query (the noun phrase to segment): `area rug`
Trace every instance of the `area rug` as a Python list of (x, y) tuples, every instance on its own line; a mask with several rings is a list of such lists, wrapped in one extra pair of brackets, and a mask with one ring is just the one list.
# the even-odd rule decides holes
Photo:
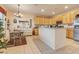
[(10, 40), (7, 44), (7, 48), (12, 47), (18, 46), (25, 45), (27, 44), (26, 39), (25, 37), (21, 37), (23, 38), (18, 39), (20, 38), (14, 39), (10, 39)]

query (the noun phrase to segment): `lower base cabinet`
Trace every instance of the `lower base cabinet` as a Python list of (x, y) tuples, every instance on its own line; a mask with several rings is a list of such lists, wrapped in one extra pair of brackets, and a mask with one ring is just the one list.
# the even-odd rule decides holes
[(72, 28), (70, 28), (66, 30), (66, 37), (70, 39), (73, 39), (73, 34), (74, 32)]

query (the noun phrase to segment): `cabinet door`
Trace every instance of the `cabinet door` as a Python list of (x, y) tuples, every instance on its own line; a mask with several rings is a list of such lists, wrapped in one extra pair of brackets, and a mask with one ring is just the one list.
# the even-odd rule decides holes
[(51, 26), (52, 24), (56, 24), (56, 19), (54, 18), (53, 17), (50, 21)]
[(51, 26), (53, 23), (53, 18), (48, 19), (50, 20), (49, 23)]
[(75, 18), (74, 12), (71, 12), (70, 15), (70, 23), (73, 23)]
[(72, 16), (71, 12), (67, 14), (69, 15), (67, 16), (68, 18), (67, 17), (68, 21), (68, 24), (74, 23), (73, 22)]
[(35, 17), (34, 22), (35, 24), (39, 24), (39, 17)]
[(66, 24), (67, 22), (67, 15), (66, 14), (61, 16), (63, 16), (63, 23)]
[(39, 17), (39, 24), (43, 24), (44, 20), (44, 17)]
[(64, 24), (68, 24), (69, 22), (69, 14), (67, 13), (63, 15), (63, 22)]
[(73, 23), (74, 18), (71, 12), (64, 14), (63, 17), (63, 23), (65, 24), (69, 24)]
[(45, 20), (45, 24), (48, 25), (50, 20), (47, 18)]
[(62, 15), (59, 15), (57, 19), (58, 21), (62, 21)]
[(67, 38), (71, 38), (72, 40), (73, 36), (73, 29), (67, 29), (67, 35), (66, 33), (67, 37)]

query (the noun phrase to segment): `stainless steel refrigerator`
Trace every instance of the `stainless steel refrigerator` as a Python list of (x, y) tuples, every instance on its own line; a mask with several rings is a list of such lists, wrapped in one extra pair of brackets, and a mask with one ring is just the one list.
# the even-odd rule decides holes
[(74, 35), (74, 40), (75, 40), (79, 41), (79, 18), (76, 18), (74, 22), (74, 34), (73, 37)]

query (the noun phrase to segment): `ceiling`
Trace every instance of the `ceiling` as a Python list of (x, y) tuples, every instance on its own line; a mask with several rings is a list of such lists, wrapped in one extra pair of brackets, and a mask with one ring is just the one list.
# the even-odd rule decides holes
[[(32, 14), (41, 16), (40, 15), (48, 16), (52, 16), (57, 14), (61, 13), (72, 10), (76, 8), (79, 8), (79, 5), (77, 4), (22, 4), (21, 3), (20, 8), (21, 13)], [(5, 7), (11, 11), (15, 13), (17, 12), (17, 4), (5, 4), (4, 7)], [(66, 8), (65, 10), (65, 6), (68, 6), (67, 10)], [(42, 13), (41, 9), (45, 9), (44, 10)], [(53, 12), (53, 13), (52, 14), (52, 12)], [(55, 14), (54, 13), (55, 11)]]

